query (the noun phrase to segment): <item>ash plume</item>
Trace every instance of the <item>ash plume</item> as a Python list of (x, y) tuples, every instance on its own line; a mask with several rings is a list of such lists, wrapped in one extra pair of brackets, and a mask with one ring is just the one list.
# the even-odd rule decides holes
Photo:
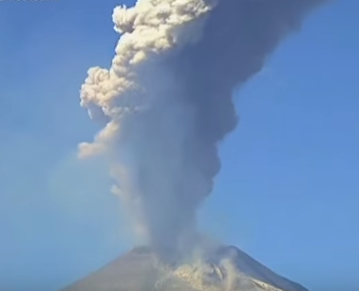
[(121, 6), (115, 8), (113, 14), (114, 28), (121, 36), (117, 45), (111, 67), (107, 69), (96, 67), (89, 69), (88, 76), (81, 89), (81, 105), (87, 108), (91, 118), (103, 123), (104, 127), (91, 143), (80, 143), (79, 152), (81, 157), (103, 154), (108, 160), (111, 174), (115, 183), (113, 191), (120, 196), (126, 212), (133, 218), (135, 231), (141, 242), (159, 250), (180, 251), (192, 246), (196, 236), (196, 212), (211, 192), (214, 178), (220, 169), (220, 160), (218, 154), (218, 144), (237, 126), (237, 117), (232, 97), (235, 89), (261, 70), (267, 58), (285, 37), (299, 28), (304, 16), (324, 0), (138, 0), (135, 6), (128, 8)]

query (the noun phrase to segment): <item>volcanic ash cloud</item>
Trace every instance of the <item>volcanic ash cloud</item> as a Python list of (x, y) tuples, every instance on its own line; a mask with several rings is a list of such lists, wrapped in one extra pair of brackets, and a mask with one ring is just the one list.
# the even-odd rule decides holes
[(191, 245), (196, 235), (196, 211), (211, 192), (214, 178), (221, 167), (217, 148), (219, 142), (237, 125), (237, 118), (232, 99), (233, 90), (261, 70), (267, 58), (285, 36), (298, 29), (304, 16), (313, 8), (324, 1), (316, 0), (220, 0), (216, 1), (194, 0), (138, 0), (135, 6), (128, 8), (121, 6), (115, 8), (113, 14), (114, 29), (121, 34), (110, 69), (95, 67), (89, 69), (87, 78), (81, 88), (81, 105), (87, 109), (91, 118), (104, 124), (92, 143), (82, 143), (79, 147), (80, 157), (86, 157), (101, 154), (108, 158), (110, 171), (115, 183), (113, 191), (120, 196), (126, 212), (133, 218), (135, 231), (141, 242), (161, 250), (181, 250)]

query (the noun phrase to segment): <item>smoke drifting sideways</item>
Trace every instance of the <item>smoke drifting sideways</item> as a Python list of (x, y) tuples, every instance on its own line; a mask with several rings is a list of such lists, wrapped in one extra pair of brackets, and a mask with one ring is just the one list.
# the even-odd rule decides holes
[(92, 143), (79, 144), (79, 154), (82, 158), (100, 154), (108, 159), (110, 172), (114, 180), (113, 192), (120, 196), (124, 209), (133, 221), (133, 229), (140, 242), (160, 251), (167, 250), (172, 253), (186, 251), (196, 243), (196, 212), (212, 190), (214, 178), (221, 168), (217, 145), (237, 126), (237, 116), (232, 98), (233, 91), (255, 74), (260, 71), (268, 57), (285, 37), (299, 28), (304, 18), (312, 9), (327, 1), (321, 0), (138, 0), (134, 7), (117, 6), (113, 13), (114, 28), (121, 36), (117, 45), (111, 67), (107, 69), (95, 67), (89, 69), (87, 78), (81, 88), (81, 105), (87, 109), (91, 118), (103, 124), (103, 128), (97, 135)]

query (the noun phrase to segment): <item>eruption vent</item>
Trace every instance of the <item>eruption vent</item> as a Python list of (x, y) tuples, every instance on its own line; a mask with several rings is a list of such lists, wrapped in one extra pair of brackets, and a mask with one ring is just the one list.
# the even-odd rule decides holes
[(220, 169), (220, 162), (217, 148), (220, 141), (237, 126), (237, 117), (232, 99), (233, 90), (261, 70), (266, 59), (285, 36), (299, 28), (304, 16), (313, 8), (326, 0), (138, 0), (134, 7), (128, 8), (121, 6), (115, 8), (113, 14), (114, 28), (121, 36), (116, 48), (116, 54), (109, 69), (96, 67), (89, 69), (87, 78), (81, 89), (81, 105), (87, 108), (91, 118), (103, 123), (104, 127), (91, 143), (82, 143), (79, 148), (81, 157), (102, 154), (109, 159), (111, 173), (115, 182), (114, 192), (120, 195), (125, 208), (134, 220), (136, 233), (142, 242), (156, 249), (182, 250), (192, 246), (196, 232), (196, 211), (211, 192), (214, 178)]

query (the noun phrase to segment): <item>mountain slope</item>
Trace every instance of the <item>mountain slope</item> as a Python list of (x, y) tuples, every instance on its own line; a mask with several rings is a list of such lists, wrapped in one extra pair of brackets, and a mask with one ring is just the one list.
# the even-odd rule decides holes
[(140, 248), (127, 253), (98, 271), (60, 291), (203, 291), (299, 291), (309, 291), (298, 284), (293, 282), (278, 275), (235, 247), (221, 247), (203, 260), (189, 264), (173, 265), (172, 266), (162, 263), (155, 254), (150, 249)]

